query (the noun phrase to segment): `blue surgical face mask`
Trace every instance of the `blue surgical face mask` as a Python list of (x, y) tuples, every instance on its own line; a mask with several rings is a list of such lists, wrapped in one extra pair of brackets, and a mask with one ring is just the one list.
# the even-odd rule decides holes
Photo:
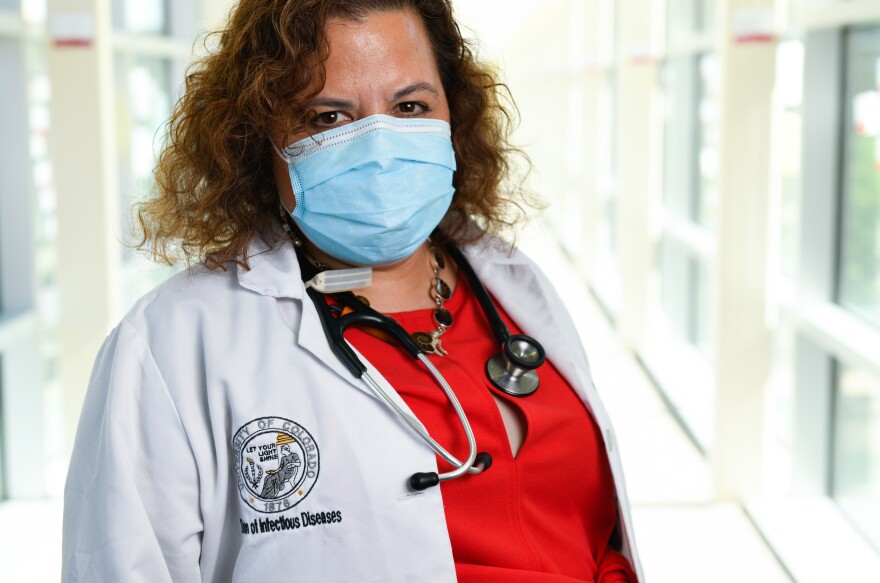
[(456, 167), (448, 123), (443, 120), (399, 118), (383, 115), (374, 115), (301, 140), (279, 152), (288, 164), (296, 205), (291, 215), (305, 236), (322, 251), (344, 262), (359, 265), (379, 265), (393, 263), (409, 256), (425, 241), (447, 212), (453, 196), (452, 178)]

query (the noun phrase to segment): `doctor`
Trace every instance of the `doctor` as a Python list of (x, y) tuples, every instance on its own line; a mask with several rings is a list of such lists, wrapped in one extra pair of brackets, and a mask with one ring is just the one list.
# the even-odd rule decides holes
[[(234, 9), (216, 47), (193, 71), (170, 122), (167, 143), (157, 168), (157, 192), (140, 210), (145, 246), (165, 260), (175, 248), (196, 264), (142, 298), (110, 334), (98, 355), (83, 410), (65, 492), (63, 578), (66, 582), (328, 581), (642, 582), (617, 444), (571, 320), (545, 276), (526, 258), (496, 237), (524, 201), (508, 184), (508, 128), (495, 74), (474, 59), (453, 18), (448, 0), (242, 0)], [(493, 458), (491, 468), (418, 491), (408, 483), (414, 472), (447, 472), (455, 468), (438, 456), (335, 356), (303, 281), (300, 260), (316, 270), (372, 266), (372, 285), (356, 292), (363, 302), (400, 323), (454, 388), (479, 446)], [(427, 370), (380, 334), (355, 328), (345, 335), (381, 389), (455, 458), (468, 458), (469, 445), (451, 405)], [(457, 246), (492, 296), (510, 332), (531, 334), (547, 349), (537, 391), (513, 397), (489, 382), (483, 365), (499, 348), (473, 289), (444, 245)], [(560, 114), (555, 103), (548, 103), (549, 120)]]

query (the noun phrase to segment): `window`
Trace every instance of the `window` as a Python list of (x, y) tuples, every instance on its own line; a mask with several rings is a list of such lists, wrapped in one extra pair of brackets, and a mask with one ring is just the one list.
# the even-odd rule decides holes
[(600, 188), (601, 205), (600, 210), (600, 219), (597, 225), (596, 235), (597, 239), (596, 252), (596, 271), (598, 275), (594, 283), (595, 291), (598, 295), (606, 311), (613, 315), (617, 312), (620, 292), (619, 254), (618, 249), (618, 216), (619, 198), (616, 187), (616, 182), (613, 175), (609, 173), (603, 177)]
[(803, 42), (799, 40), (787, 40), (781, 42), (778, 49), (776, 66), (777, 78), (774, 94), (778, 119), (777, 123), (775, 152), (779, 158), (776, 164), (776, 175), (778, 179), (778, 208), (777, 213), (779, 224), (779, 262), (781, 271), (789, 276), (794, 276), (797, 269), (797, 256), (799, 228), (800, 194), (801, 190), (802, 112), (804, 52)]
[(598, 94), (596, 125), (595, 131), (597, 136), (597, 193), (599, 197), (599, 217), (596, 230), (596, 273), (600, 274), (595, 280), (594, 291), (607, 312), (612, 315), (616, 314), (620, 300), (620, 262), (618, 246), (619, 204), (618, 175), (618, 128), (619, 74), (618, 70), (620, 56), (616, 42), (617, 16), (618, 5), (606, 2), (601, 5), (604, 9), (603, 19), (606, 24), (602, 29), (608, 31), (600, 42), (600, 50), (609, 56), (610, 67), (603, 73)]
[[(35, 100), (41, 74), (45, 77), (45, 51), (42, 40), (24, 23), (22, 2), (0, 0), (0, 74), (5, 88), (0, 92), (0, 150), (4, 154), (0, 158), (0, 467), (0, 498), (41, 495), (45, 487), (42, 473), (46, 464), (43, 447), (47, 431), (34, 436), (21, 429), (41, 422), (42, 391), (39, 334), (37, 319), (38, 276), (35, 271), (41, 233), (34, 209), (34, 174), (41, 175), (39, 160), (46, 160), (45, 134), (47, 125), (45, 112)], [(36, 2), (26, 2), (29, 18), (33, 15)]]
[[(114, 79), (117, 113), (117, 126), (120, 232), (126, 243), (131, 241), (135, 204), (150, 194), (154, 183), (153, 172), (158, 154), (163, 146), (165, 123), (169, 117), (183, 82), (184, 65), (190, 60), (191, 42), (196, 33), (197, 3), (172, 3), (168, 0), (112, 0), (115, 55), (114, 58)], [(177, 269), (148, 261), (142, 254), (125, 245), (120, 248), (121, 273), (121, 304), (124, 310), (140, 297), (171, 275)]]
[(846, 108), (843, 177), (843, 199), (839, 301), (843, 305), (875, 325), (880, 326), (880, 27), (851, 29), (846, 40)]
[(840, 366), (837, 377), (837, 392), (834, 407), (834, 421), (832, 482), (832, 494), (846, 513), (879, 552), (880, 550), (880, 376), (860, 367)]
[(707, 353), (711, 350), (710, 292), (713, 230), (717, 205), (720, 128), (720, 64), (705, 37), (713, 28), (714, 3), (678, 0), (670, 3), (667, 31), (670, 55), (664, 63), (661, 75), (665, 104), (663, 203), (664, 207), (664, 232), (657, 256), (661, 298), (660, 304), (668, 321), (668, 329), (674, 331), (678, 339), (693, 345)]
[[(123, 236), (132, 232), (133, 205), (150, 193), (153, 183), (153, 168), (163, 140), (163, 125), (170, 115), (173, 97), (171, 64), (166, 58), (126, 53), (116, 55), (115, 66), (116, 98), (119, 124), (118, 129), (119, 204)], [(139, 253), (128, 247), (121, 247), (122, 306), (129, 306), (142, 295), (168, 277), (174, 269), (145, 261)]]
[(113, 0), (113, 25), (114, 29), (136, 33), (153, 34), (161, 35), (169, 33), (169, 25), (167, 0)]
[(698, 186), (694, 196), (692, 216), (696, 222), (711, 229), (715, 227), (718, 196), (719, 150), (721, 126), (720, 113), (720, 67), (718, 59), (714, 53), (704, 53), (699, 56), (698, 63), (699, 88), (698, 115), (699, 121), (697, 125), (698, 139)]
[(667, 5), (666, 26), (666, 53), (659, 79), (663, 102), (663, 142), (661, 232), (655, 251), (655, 280), (651, 287), (648, 343), (642, 351), (642, 359), (697, 446), (704, 451), (711, 450), (714, 434), (714, 373), (710, 357), (713, 345), (712, 288), (716, 244), (714, 232), (718, 200), (721, 78), (720, 63), (714, 52), (714, 2), (710, 0), (670, 0)]
[[(852, 28), (845, 35), (844, 139), (842, 167), (842, 194), (838, 300), (842, 306), (871, 326), (880, 326), (880, 26)], [(833, 414), (833, 443), (831, 475), (831, 493), (853, 522), (859, 527), (876, 549), (880, 550), (880, 376), (865, 368), (839, 363)]]

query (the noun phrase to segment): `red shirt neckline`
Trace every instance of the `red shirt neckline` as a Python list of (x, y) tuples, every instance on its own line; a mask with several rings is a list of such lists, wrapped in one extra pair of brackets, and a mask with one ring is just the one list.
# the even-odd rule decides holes
[[(493, 455), (493, 466), (485, 473), (448, 481), (440, 485), (458, 578), (460, 582), (545, 581), (549, 583), (602, 580), (628, 563), (608, 543), (617, 520), (614, 488), (602, 435), (580, 398), (550, 362), (540, 368), (541, 386), (533, 396), (522, 398), (509, 397), (493, 390), (483, 371), (487, 359), (500, 351), (486, 318), (466, 280), (460, 277), (451, 297), (444, 306), (452, 312), (455, 321), (440, 338), (448, 356), (428, 356), (449, 382), (465, 409), (476, 436), (478, 449)], [(463, 431), (446, 397), (424, 366), (392, 346), (356, 329), (348, 333), (349, 340), (386, 378), (438, 442), (461, 460), (469, 451)], [(519, 408), (528, 423), (525, 443), (514, 458), (493, 392)], [(409, 332), (434, 330), (431, 308), (389, 314)], [(499, 305), (499, 311), (513, 334), (521, 331)], [(441, 472), (452, 469), (444, 460), (437, 460)], [(622, 578), (607, 581), (636, 581), (626, 572)]]

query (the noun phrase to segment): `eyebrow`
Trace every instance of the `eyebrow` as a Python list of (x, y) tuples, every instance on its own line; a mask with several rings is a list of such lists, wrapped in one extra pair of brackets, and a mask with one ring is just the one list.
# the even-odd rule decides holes
[(393, 99), (395, 101), (416, 93), (423, 91), (430, 93), (436, 98), (440, 97), (439, 91), (434, 86), (427, 82), (421, 82), (409, 86), (398, 91), (394, 94)]
[[(434, 86), (427, 82), (419, 82), (399, 90), (393, 95), (392, 100), (396, 101), (419, 92), (425, 91), (429, 93), (435, 98), (439, 99), (440, 93)], [(316, 98), (309, 102), (310, 107), (318, 106), (345, 109), (353, 109), (355, 106), (353, 102), (332, 98)]]
[(308, 103), (312, 107), (316, 106), (333, 107), (343, 109), (351, 109), (355, 107), (353, 102), (336, 99), (328, 98), (330, 99), (322, 99), (314, 99)]

